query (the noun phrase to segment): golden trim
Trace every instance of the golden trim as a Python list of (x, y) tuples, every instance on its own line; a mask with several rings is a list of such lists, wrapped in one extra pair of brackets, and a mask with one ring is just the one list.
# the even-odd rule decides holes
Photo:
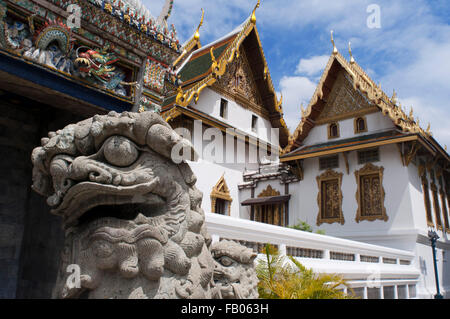
[(279, 196), (281, 195), (281, 193), (273, 188), (272, 187), (270, 184), (258, 195), (258, 198), (266, 197)]
[[(355, 117), (354, 122), (354, 133), (357, 134), (363, 133), (368, 131), (367, 120), (368, 119), (364, 116), (358, 116), (360, 117)], [(358, 120), (360, 120), (360, 119), (364, 121), (364, 128), (363, 130), (359, 130), (358, 124)]]
[(300, 155), (295, 155), (290, 157), (280, 158), (280, 162), (285, 162), (300, 159), (312, 158), (327, 155), (335, 154), (347, 151), (350, 151), (362, 149), (391, 144), (417, 140), (419, 138), (415, 135), (413, 136), (409, 136), (401, 138), (387, 140), (385, 141), (373, 142), (361, 145), (345, 147), (333, 150), (329, 150), (320, 152), (313, 153)]
[(212, 189), (210, 196), (211, 200), (211, 212), (215, 214), (215, 210), (216, 200), (219, 199), (225, 200), (228, 204), (228, 215), (230, 215), (231, 209), (231, 204), (233, 200), (230, 195), (230, 192), (228, 187), (224, 178), (224, 173), (219, 180)]
[[(343, 225), (345, 222), (342, 209), (343, 198), (342, 187), (342, 181), (343, 173), (339, 173), (329, 169), (317, 177), (316, 178), (319, 190), (318, 191), (317, 201), (319, 209), (317, 220), (317, 227), (324, 223), (332, 224), (337, 222)], [(338, 190), (339, 212), (339, 216), (334, 218), (328, 218), (322, 217), (322, 183), (327, 181), (331, 181), (336, 179), (338, 183)]]
[[(386, 209), (384, 204), (385, 200), (385, 191), (383, 185), (383, 178), (384, 168), (376, 166), (371, 163), (369, 163), (359, 170), (355, 172), (355, 176), (357, 185), (356, 199), (358, 204), (358, 207), (355, 220), (358, 223), (365, 220), (369, 221), (382, 220), (386, 222), (389, 219), (386, 213)], [(361, 197), (363, 196), (361, 189), (361, 178), (368, 175), (374, 175), (374, 174), (378, 175), (379, 181), (379, 191), (381, 198), (379, 199), (381, 206), (381, 214), (377, 215), (373, 215), (363, 216), (362, 211), (363, 205)]]

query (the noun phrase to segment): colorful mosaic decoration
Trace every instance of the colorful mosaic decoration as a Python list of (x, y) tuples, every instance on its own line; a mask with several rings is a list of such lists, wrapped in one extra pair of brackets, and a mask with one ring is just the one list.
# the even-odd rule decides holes
[(149, 57), (147, 60), (146, 65), (144, 77), (144, 84), (151, 89), (154, 89), (159, 92), (162, 92), (164, 87), (164, 81), (167, 70), (167, 67), (165, 67), (160, 63)]
[[(0, 49), (18, 57), (29, 63), (45, 67), (58, 74), (87, 86), (102, 90), (111, 95), (126, 99), (139, 107), (159, 111), (159, 104), (169, 93), (177, 91), (178, 79), (172, 64), (180, 55), (181, 49), (174, 24), (168, 25), (167, 20), (171, 13), (174, 0), (167, 0), (159, 16), (155, 19), (139, 0), (42, 0), (43, 3), (30, 0), (0, 0)], [(63, 10), (69, 10), (69, 5), (76, 5), (80, 7), (81, 17), (81, 24), (72, 28), (68, 27), (68, 16), (62, 14), (55, 6)], [(144, 91), (147, 96), (140, 97)], [(140, 73), (140, 67), (146, 68)], [(137, 85), (142, 82), (142, 89)]]

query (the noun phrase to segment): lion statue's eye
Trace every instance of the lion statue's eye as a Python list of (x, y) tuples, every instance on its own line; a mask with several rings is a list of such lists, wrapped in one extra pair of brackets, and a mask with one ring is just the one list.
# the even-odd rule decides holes
[(112, 244), (106, 241), (102, 240), (98, 240), (93, 243), (92, 248), (93, 253), (96, 257), (101, 258), (106, 258), (110, 256), (111, 256), (114, 251)]
[(112, 136), (105, 141), (104, 146), (103, 152), (106, 160), (111, 164), (120, 167), (125, 167), (129, 166), (135, 162), (139, 156), (139, 152), (135, 144), (125, 137), (121, 136)]
[(218, 260), (223, 266), (227, 267), (231, 266), (234, 262), (234, 260), (227, 256), (223, 256)]

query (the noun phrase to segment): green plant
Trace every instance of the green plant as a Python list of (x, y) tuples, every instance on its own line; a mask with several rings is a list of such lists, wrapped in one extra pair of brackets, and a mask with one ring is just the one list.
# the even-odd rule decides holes
[[(313, 232), (313, 228), (307, 223), (301, 220), (300, 219), (297, 223), (297, 224), (290, 226), (287, 227), (290, 228), (302, 231), (311, 232), (311, 233)], [(322, 230), (317, 230), (316, 233), (324, 235), (326, 231)]]
[(276, 248), (270, 245), (266, 245), (264, 253), (267, 258), (259, 260), (256, 269), (257, 275), (259, 279), (258, 287), (259, 297), (263, 299), (353, 299), (353, 297), (344, 293), (340, 288), (347, 285), (342, 277), (337, 275), (319, 274), (305, 267), (292, 256), (281, 256)]

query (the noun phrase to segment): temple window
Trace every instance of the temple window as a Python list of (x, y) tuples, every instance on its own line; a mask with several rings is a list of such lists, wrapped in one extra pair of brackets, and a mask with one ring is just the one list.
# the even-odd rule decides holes
[(257, 132), (257, 123), (258, 117), (254, 115), (252, 115), (252, 130), (253, 132)]
[(428, 181), (426, 177), (427, 176), (422, 176), (422, 186), (424, 197), (424, 202), (428, 226), (434, 227), (434, 225), (431, 210), (431, 203), (429, 193), (429, 188)]
[(211, 200), (211, 212), (224, 215), (230, 215), (232, 198), (231, 198), (229, 190), (224, 178), (224, 176), (222, 176), (213, 188), (210, 196)]
[(323, 223), (339, 223), (344, 224), (344, 219), (342, 209), (342, 201), (343, 197), (341, 188), (342, 184), (342, 173), (338, 173), (331, 170), (328, 170), (316, 178), (319, 187), (318, 198), (319, 211), (317, 219), (317, 225), (321, 225)]
[(330, 123), (328, 127), (328, 137), (329, 139), (334, 138), (338, 138), (340, 136), (339, 131), (339, 127), (338, 123)]
[(227, 119), (228, 111), (228, 102), (227, 100), (222, 98), (221, 100), (220, 107), (220, 117)]
[(436, 220), (436, 224), (437, 228), (442, 230), (442, 223), (440, 213), (440, 207), (438, 195), (437, 191), (437, 187), (434, 182), (431, 184), (431, 188), (433, 200), (433, 204), (435, 215)]
[(363, 117), (358, 117), (360, 118), (356, 118), (354, 122), (354, 130), (355, 134), (366, 132), (367, 132), (367, 126), (366, 119)]
[(360, 164), (360, 165), (369, 163), (373, 162), (377, 162), (380, 160), (379, 157), (379, 149), (377, 148), (373, 149), (367, 150), (357, 152), (358, 156), (358, 164)]
[(319, 158), (319, 168), (320, 170), (324, 170), (338, 168), (339, 166), (339, 159), (338, 155), (333, 155), (335, 156), (330, 156)]
[(356, 196), (358, 204), (358, 208), (356, 216), (356, 221), (359, 222), (365, 220), (369, 221), (380, 220), (388, 221), (388, 217), (384, 205), (385, 192), (383, 186), (383, 176), (384, 168), (375, 166), (369, 162), (361, 169), (355, 172), (355, 175), (357, 183), (357, 192)]

